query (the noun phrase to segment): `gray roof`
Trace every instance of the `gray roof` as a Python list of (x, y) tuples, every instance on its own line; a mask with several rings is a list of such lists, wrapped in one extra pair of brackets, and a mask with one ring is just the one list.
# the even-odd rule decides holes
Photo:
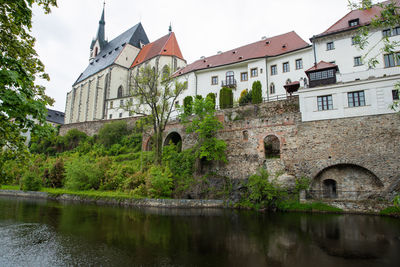
[(140, 22), (134, 26), (109, 42), (108, 42), (100, 52), (88, 66), (82, 74), (81, 74), (73, 85), (73, 86), (82, 81), (86, 79), (96, 73), (108, 67), (113, 64), (120, 53), (124, 45), (128, 43), (140, 49), (140, 43), (146, 44), (150, 42)]
[(64, 124), (64, 119), (65, 115), (64, 112), (56, 111), (57, 110), (48, 109), (48, 115), (47, 113), (46, 121), (55, 123), (60, 124)]

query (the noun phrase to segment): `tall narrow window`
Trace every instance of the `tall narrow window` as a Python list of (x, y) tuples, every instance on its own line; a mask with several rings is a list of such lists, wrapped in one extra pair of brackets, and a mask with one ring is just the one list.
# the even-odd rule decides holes
[(333, 106), (332, 95), (328, 95), (324, 96), (318, 96), (317, 99), (318, 109), (319, 111), (324, 110), (332, 110), (333, 108)]
[(297, 59), (296, 62), (296, 70), (301, 69), (303, 68), (303, 64), (302, 59)]
[(364, 91), (358, 91), (354, 92), (349, 92), (348, 95), (348, 107), (354, 107), (365, 106), (365, 96)]
[(289, 72), (290, 70), (289, 66), (289, 62), (285, 62), (285, 64), (284, 62), (282, 66), (283, 68), (283, 72), (286, 73), (284, 72)]
[(123, 88), (121, 85), (118, 89), (117, 96), (119, 98), (121, 98), (123, 95)]
[(227, 85), (233, 85), (234, 83), (234, 72), (232, 71), (228, 71), (226, 74), (226, 81)]
[(277, 73), (277, 65), (272, 65), (271, 68), (271, 75), (276, 75)]
[(275, 87), (274, 83), (271, 83), (270, 86), (270, 94), (275, 94)]
[(392, 90), (392, 96), (393, 100), (399, 100), (399, 91), (397, 90)]

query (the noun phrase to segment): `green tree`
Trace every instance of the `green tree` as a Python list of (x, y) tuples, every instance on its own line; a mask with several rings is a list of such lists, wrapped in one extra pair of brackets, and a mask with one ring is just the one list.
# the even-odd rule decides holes
[(162, 149), (163, 133), (172, 113), (176, 99), (180, 96), (187, 86), (187, 83), (181, 83), (172, 78), (169, 66), (164, 67), (161, 73), (154, 68), (147, 66), (140, 68), (138, 75), (133, 75), (131, 93), (135, 100), (135, 101), (130, 108), (136, 114), (150, 117), (153, 130), (155, 153), (155, 163), (159, 165), (161, 164), (162, 156)]
[(220, 94), (219, 103), (221, 109), (232, 108), (233, 106), (233, 94), (232, 89), (225, 87), (224, 87), (220, 90)]
[(215, 109), (216, 99), (216, 94), (214, 93), (211, 93), (207, 94), (206, 98), (211, 100), (214, 105), (214, 109)]
[[(54, 103), (52, 99), (45, 95), (45, 88), (37, 84), (35, 80), (38, 78), (49, 80), (49, 76), (44, 71), (44, 65), (39, 59), (34, 47), (35, 43), (35, 38), (31, 36), (32, 20), (32, 7), (35, 3), (43, 8), (45, 13), (49, 13), (52, 6), (57, 6), (56, 0), (26, 0), (4, 1), (0, 1), (0, 116), (0, 147), (1, 153), (14, 154), (25, 151), (24, 140), (26, 139), (20, 134), (30, 129), (34, 132), (38, 132), (42, 130), (40, 124), (45, 121), (47, 111), (45, 106)], [(0, 161), (0, 170), (2, 166)]]
[(258, 104), (262, 102), (262, 86), (260, 81), (254, 81), (252, 87), (251, 94), (252, 92), (251, 100), (253, 104)]
[(226, 155), (226, 143), (222, 140), (217, 139), (216, 136), (218, 130), (223, 129), (223, 125), (217, 118), (215, 115), (215, 110), (214, 103), (208, 98), (204, 99), (195, 99), (193, 106), (194, 115), (189, 122), (188, 117), (183, 114), (181, 116), (182, 120), (187, 126), (186, 131), (189, 133), (196, 133), (198, 138), (198, 142), (195, 148), (195, 154), (197, 159), (201, 159), (204, 158), (209, 161), (215, 160), (227, 162)]
[(123, 137), (127, 135), (128, 133), (128, 127), (126, 121), (116, 121), (114, 122), (108, 123), (103, 126), (99, 131), (98, 136), (98, 142), (102, 144), (106, 147), (108, 148), (112, 146), (113, 144), (120, 143)]
[(184, 99), (183, 103), (184, 113), (187, 115), (191, 115), (192, 113), (192, 109), (193, 97), (191, 96), (186, 96)]

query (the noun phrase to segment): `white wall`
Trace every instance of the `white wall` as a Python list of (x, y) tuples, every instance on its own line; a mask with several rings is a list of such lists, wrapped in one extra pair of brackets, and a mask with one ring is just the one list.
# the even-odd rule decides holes
[[(384, 114), (397, 112), (390, 108), (390, 106), (393, 102), (392, 95), (392, 90), (394, 90), (394, 85), (400, 80), (400, 75), (382, 78), (377, 78), (370, 80), (336, 84), (328, 86), (311, 88), (299, 91), (300, 109), (303, 121), (309, 121), (350, 117)], [(362, 91), (363, 89), (365, 96), (365, 106), (357, 107), (348, 107), (348, 103), (347, 92)], [(317, 96), (332, 95), (333, 103), (333, 109), (318, 111)]]

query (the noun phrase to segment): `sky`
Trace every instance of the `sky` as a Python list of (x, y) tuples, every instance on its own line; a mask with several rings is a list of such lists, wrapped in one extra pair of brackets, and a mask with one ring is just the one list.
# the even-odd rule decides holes
[[(309, 38), (324, 31), (350, 11), (348, 5), (348, 0), (199, 0), (146, 0), (106, 0), (105, 9), (105, 34), (109, 41), (141, 21), (150, 41), (154, 41), (168, 33), (168, 28), (171, 23), (183, 55), (189, 64), (203, 56), (210, 56), (215, 54), (219, 51), (225, 51), (261, 40), (262, 36), (270, 37), (292, 31), (296, 32), (306, 41), (310, 43)], [(61, 111), (65, 110), (66, 94), (72, 89), (72, 85), (88, 65), (91, 40), (95, 37), (103, 6), (103, 0), (58, 0), (58, 8), (53, 8), (52, 12), (46, 15), (41, 9), (35, 6), (33, 10), (33, 24), (32, 33), (36, 38), (36, 50), (46, 67), (46, 71), (50, 76), (50, 82), (38, 81), (46, 87), (46, 94), (56, 100), (52, 108)]]

